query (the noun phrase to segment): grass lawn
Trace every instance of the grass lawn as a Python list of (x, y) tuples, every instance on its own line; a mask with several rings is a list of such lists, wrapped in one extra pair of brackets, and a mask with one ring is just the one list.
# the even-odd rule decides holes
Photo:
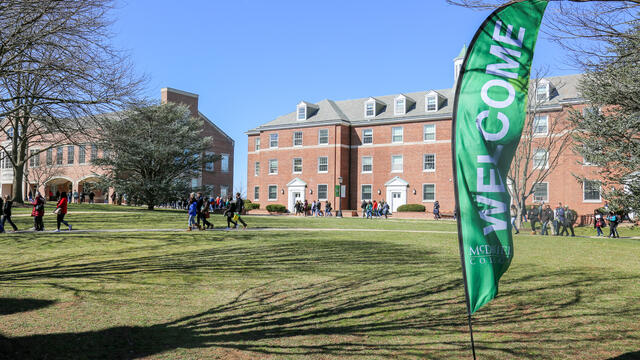
[[(0, 358), (25, 359), (121, 358), (204, 359), (335, 359), (452, 359), (471, 358), (455, 227), (452, 222), (403, 220), (323, 219), (246, 216), (251, 228), (270, 228), (270, 231), (149, 232), (95, 233), (25, 233), (0, 235)], [(519, 235), (515, 239), (515, 257), (510, 269), (502, 278), (499, 297), (473, 315), (478, 359), (637, 359), (640, 355), (640, 239), (626, 239), (547, 237)], [(186, 213), (169, 211), (148, 212), (132, 208), (95, 205), (91, 214), (68, 214), (75, 229), (146, 228), (182, 229), (186, 225)], [(21, 229), (31, 225), (31, 217), (15, 217)], [(638, 234), (638, 229), (623, 229), (621, 236)], [(46, 215), (45, 226), (52, 230), (54, 217)], [(579, 229), (578, 234), (593, 234), (592, 229)], [(222, 225), (222, 216), (215, 216), (214, 225)], [(295, 231), (302, 227), (316, 230)], [(70, 211), (90, 209), (72, 207)]]

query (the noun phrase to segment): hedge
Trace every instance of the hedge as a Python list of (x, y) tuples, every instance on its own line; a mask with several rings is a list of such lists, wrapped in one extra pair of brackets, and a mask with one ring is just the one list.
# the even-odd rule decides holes
[(248, 203), (250, 204), (245, 204), (245, 209), (248, 210), (252, 210), (261, 208), (259, 203)]
[(425, 212), (425, 206), (420, 204), (406, 204), (398, 207), (397, 210), (399, 212)]
[(287, 211), (287, 210), (286, 206), (279, 204), (269, 204), (271, 205), (267, 205), (266, 210), (270, 212), (281, 213), (283, 213)]

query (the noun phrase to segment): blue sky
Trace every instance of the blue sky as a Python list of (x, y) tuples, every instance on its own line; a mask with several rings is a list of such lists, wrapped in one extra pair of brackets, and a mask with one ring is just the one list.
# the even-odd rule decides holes
[[(339, 100), (452, 87), (453, 81), (453, 58), (457, 56), (463, 44), (468, 44), (477, 28), (489, 14), (448, 5), (444, 0), (374, 1), (349, 0), (298, 1), (136, 0), (120, 1), (114, 15), (115, 46), (129, 51), (138, 71), (147, 74), (150, 80), (143, 96), (159, 99), (161, 87), (171, 87), (199, 94), (199, 109), (235, 140), (235, 161), (234, 190), (246, 189), (247, 136), (243, 132), (294, 110), (300, 100), (317, 102), (325, 98)], [(564, 60), (566, 54), (541, 34), (534, 61), (534, 67), (549, 66), (549, 76), (576, 73)]]

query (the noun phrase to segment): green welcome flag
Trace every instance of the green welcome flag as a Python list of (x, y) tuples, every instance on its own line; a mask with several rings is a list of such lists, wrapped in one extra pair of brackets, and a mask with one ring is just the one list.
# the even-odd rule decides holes
[(475, 35), (464, 60), (457, 87), (453, 115), (453, 153), (455, 185), (458, 210), (458, 229), (461, 257), (469, 315), (473, 313), (496, 296), (500, 277), (509, 267), (513, 254), (513, 246), (510, 219), (510, 205), (511, 201), (506, 182), (508, 171), (520, 139), (526, 115), (528, 88), (531, 64), (540, 24), (548, 1), (528, 0), (503, 6), (486, 19)]

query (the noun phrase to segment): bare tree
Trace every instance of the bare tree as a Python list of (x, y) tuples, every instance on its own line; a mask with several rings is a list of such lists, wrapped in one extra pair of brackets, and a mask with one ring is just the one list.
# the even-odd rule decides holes
[(32, 155), (30, 158), (29, 164), (24, 173), (25, 180), (29, 184), (35, 184), (36, 190), (41, 185), (45, 184), (56, 177), (64, 173), (63, 166), (59, 165), (52, 161), (41, 162), (41, 156)]
[[(6, 2), (19, 9), (22, 16), (17, 19), (27, 24), (18, 23), (15, 27), (22, 29), (17, 41), (26, 42), (0, 54), (8, 59), (6, 63), (0, 62), (0, 113), (6, 116), (1, 130), (9, 141), (0, 145), (0, 149), (14, 167), (13, 196), (16, 201), (22, 201), (22, 184), (25, 166), (32, 155), (36, 156), (50, 148), (65, 143), (76, 143), (84, 141), (83, 135), (88, 134), (96, 127), (98, 114), (116, 110), (133, 100), (142, 81), (135, 77), (127, 56), (111, 47), (109, 29), (111, 23), (107, 15), (112, 5), (111, 0), (91, 0), (85, 1), (61, 0), (50, 2), (29, 0), (17, 2)], [(14, 29), (8, 25), (13, 19), (3, 18), (11, 13), (0, 6), (0, 31)], [(37, 147), (40, 152), (29, 153), (28, 147)]]
[[(516, 151), (511, 167), (508, 174), (509, 192), (518, 210), (517, 217), (518, 225), (525, 202), (535, 192), (537, 184), (541, 184), (558, 166), (561, 155), (570, 149), (572, 128), (567, 118), (559, 118), (551, 119), (547, 117), (545, 123), (543, 120), (545, 102), (537, 99), (536, 89), (540, 87), (545, 80), (546, 71), (535, 71), (529, 89), (527, 114), (521, 140)], [(557, 82), (552, 85), (557, 89), (561, 89), (565, 84)]]

